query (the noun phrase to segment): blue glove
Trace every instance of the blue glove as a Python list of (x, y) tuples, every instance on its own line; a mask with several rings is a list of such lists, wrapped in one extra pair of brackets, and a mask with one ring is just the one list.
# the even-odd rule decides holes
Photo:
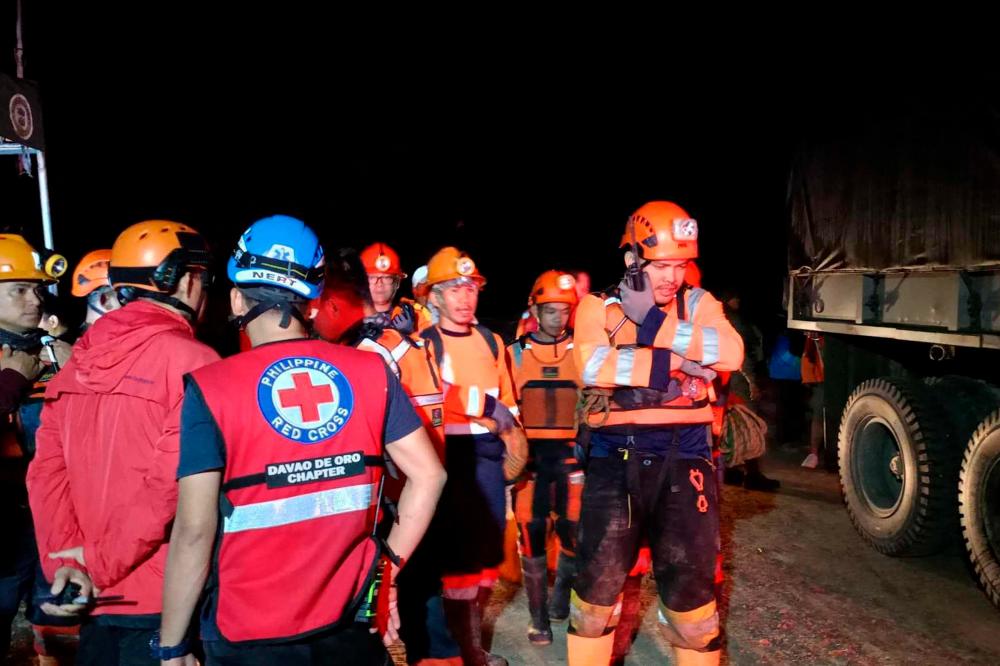
[(715, 371), (696, 362), (685, 359), (681, 364), (680, 371), (690, 376), (699, 378), (703, 380), (707, 383), (711, 383), (717, 376)]
[(647, 275), (643, 272), (644, 289), (640, 291), (632, 290), (624, 279), (619, 286), (619, 290), (622, 308), (626, 316), (638, 326), (641, 326), (651, 308), (655, 307), (654, 295)]
[(400, 313), (393, 317), (391, 321), (391, 327), (404, 335), (409, 335), (413, 333), (415, 329), (415, 313), (413, 307), (409, 303), (405, 303), (400, 306)]
[(507, 431), (517, 426), (517, 423), (515, 418), (506, 405), (505, 405), (492, 396), (487, 395), (485, 401), (484, 417), (490, 418), (496, 421), (498, 433)]

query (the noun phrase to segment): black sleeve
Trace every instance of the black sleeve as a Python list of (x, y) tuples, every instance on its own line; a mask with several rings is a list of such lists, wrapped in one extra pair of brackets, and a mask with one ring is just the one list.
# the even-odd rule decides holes
[(195, 381), (189, 377), (185, 377), (185, 391), (182, 405), (180, 439), (180, 451), (177, 478), (188, 476), (204, 472), (225, 468), (225, 447), (223, 438), (216, 422), (205, 402), (203, 395)]

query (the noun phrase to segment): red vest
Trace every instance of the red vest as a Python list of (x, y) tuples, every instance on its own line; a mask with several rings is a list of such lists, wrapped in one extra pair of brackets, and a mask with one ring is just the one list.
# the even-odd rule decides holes
[(387, 388), (385, 367), (376, 355), (315, 340), (301, 340), (264, 345), (212, 364), (190, 374), (200, 388), (225, 443), (220, 530), (211, 582), (216, 622), (223, 637), (232, 642), (264, 642), (303, 637), (344, 621), (348, 622), (373, 573), (380, 552), (372, 534), (380, 481)]

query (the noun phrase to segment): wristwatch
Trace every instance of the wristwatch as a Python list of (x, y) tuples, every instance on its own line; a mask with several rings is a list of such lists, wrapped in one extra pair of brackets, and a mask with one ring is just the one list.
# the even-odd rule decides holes
[(155, 631), (151, 639), (149, 644), (151, 655), (154, 659), (166, 660), (173, 659), (187, 655), (191, 652), (190, 645), (188, 639), (186, 638), (176, 645), (172, 646), (162, 646), (160, 643), (160, 631)]

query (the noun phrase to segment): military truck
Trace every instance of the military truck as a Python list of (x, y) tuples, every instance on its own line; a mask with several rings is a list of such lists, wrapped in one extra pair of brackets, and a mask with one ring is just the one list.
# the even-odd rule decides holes
[(789, 220), (788, 328), (824, 338), (826, 465), (838, 468), (847, 510), (860, 536), (878, 551), (891, 556), (913, 556), (939, 551), (960, 539), (988, 596), (1000, 608), (1000, 369), (1000, 107), (991, 100), (972, 99), (946, 104), (857, 104), (807, 128), (794, 155), (788, 189)]

